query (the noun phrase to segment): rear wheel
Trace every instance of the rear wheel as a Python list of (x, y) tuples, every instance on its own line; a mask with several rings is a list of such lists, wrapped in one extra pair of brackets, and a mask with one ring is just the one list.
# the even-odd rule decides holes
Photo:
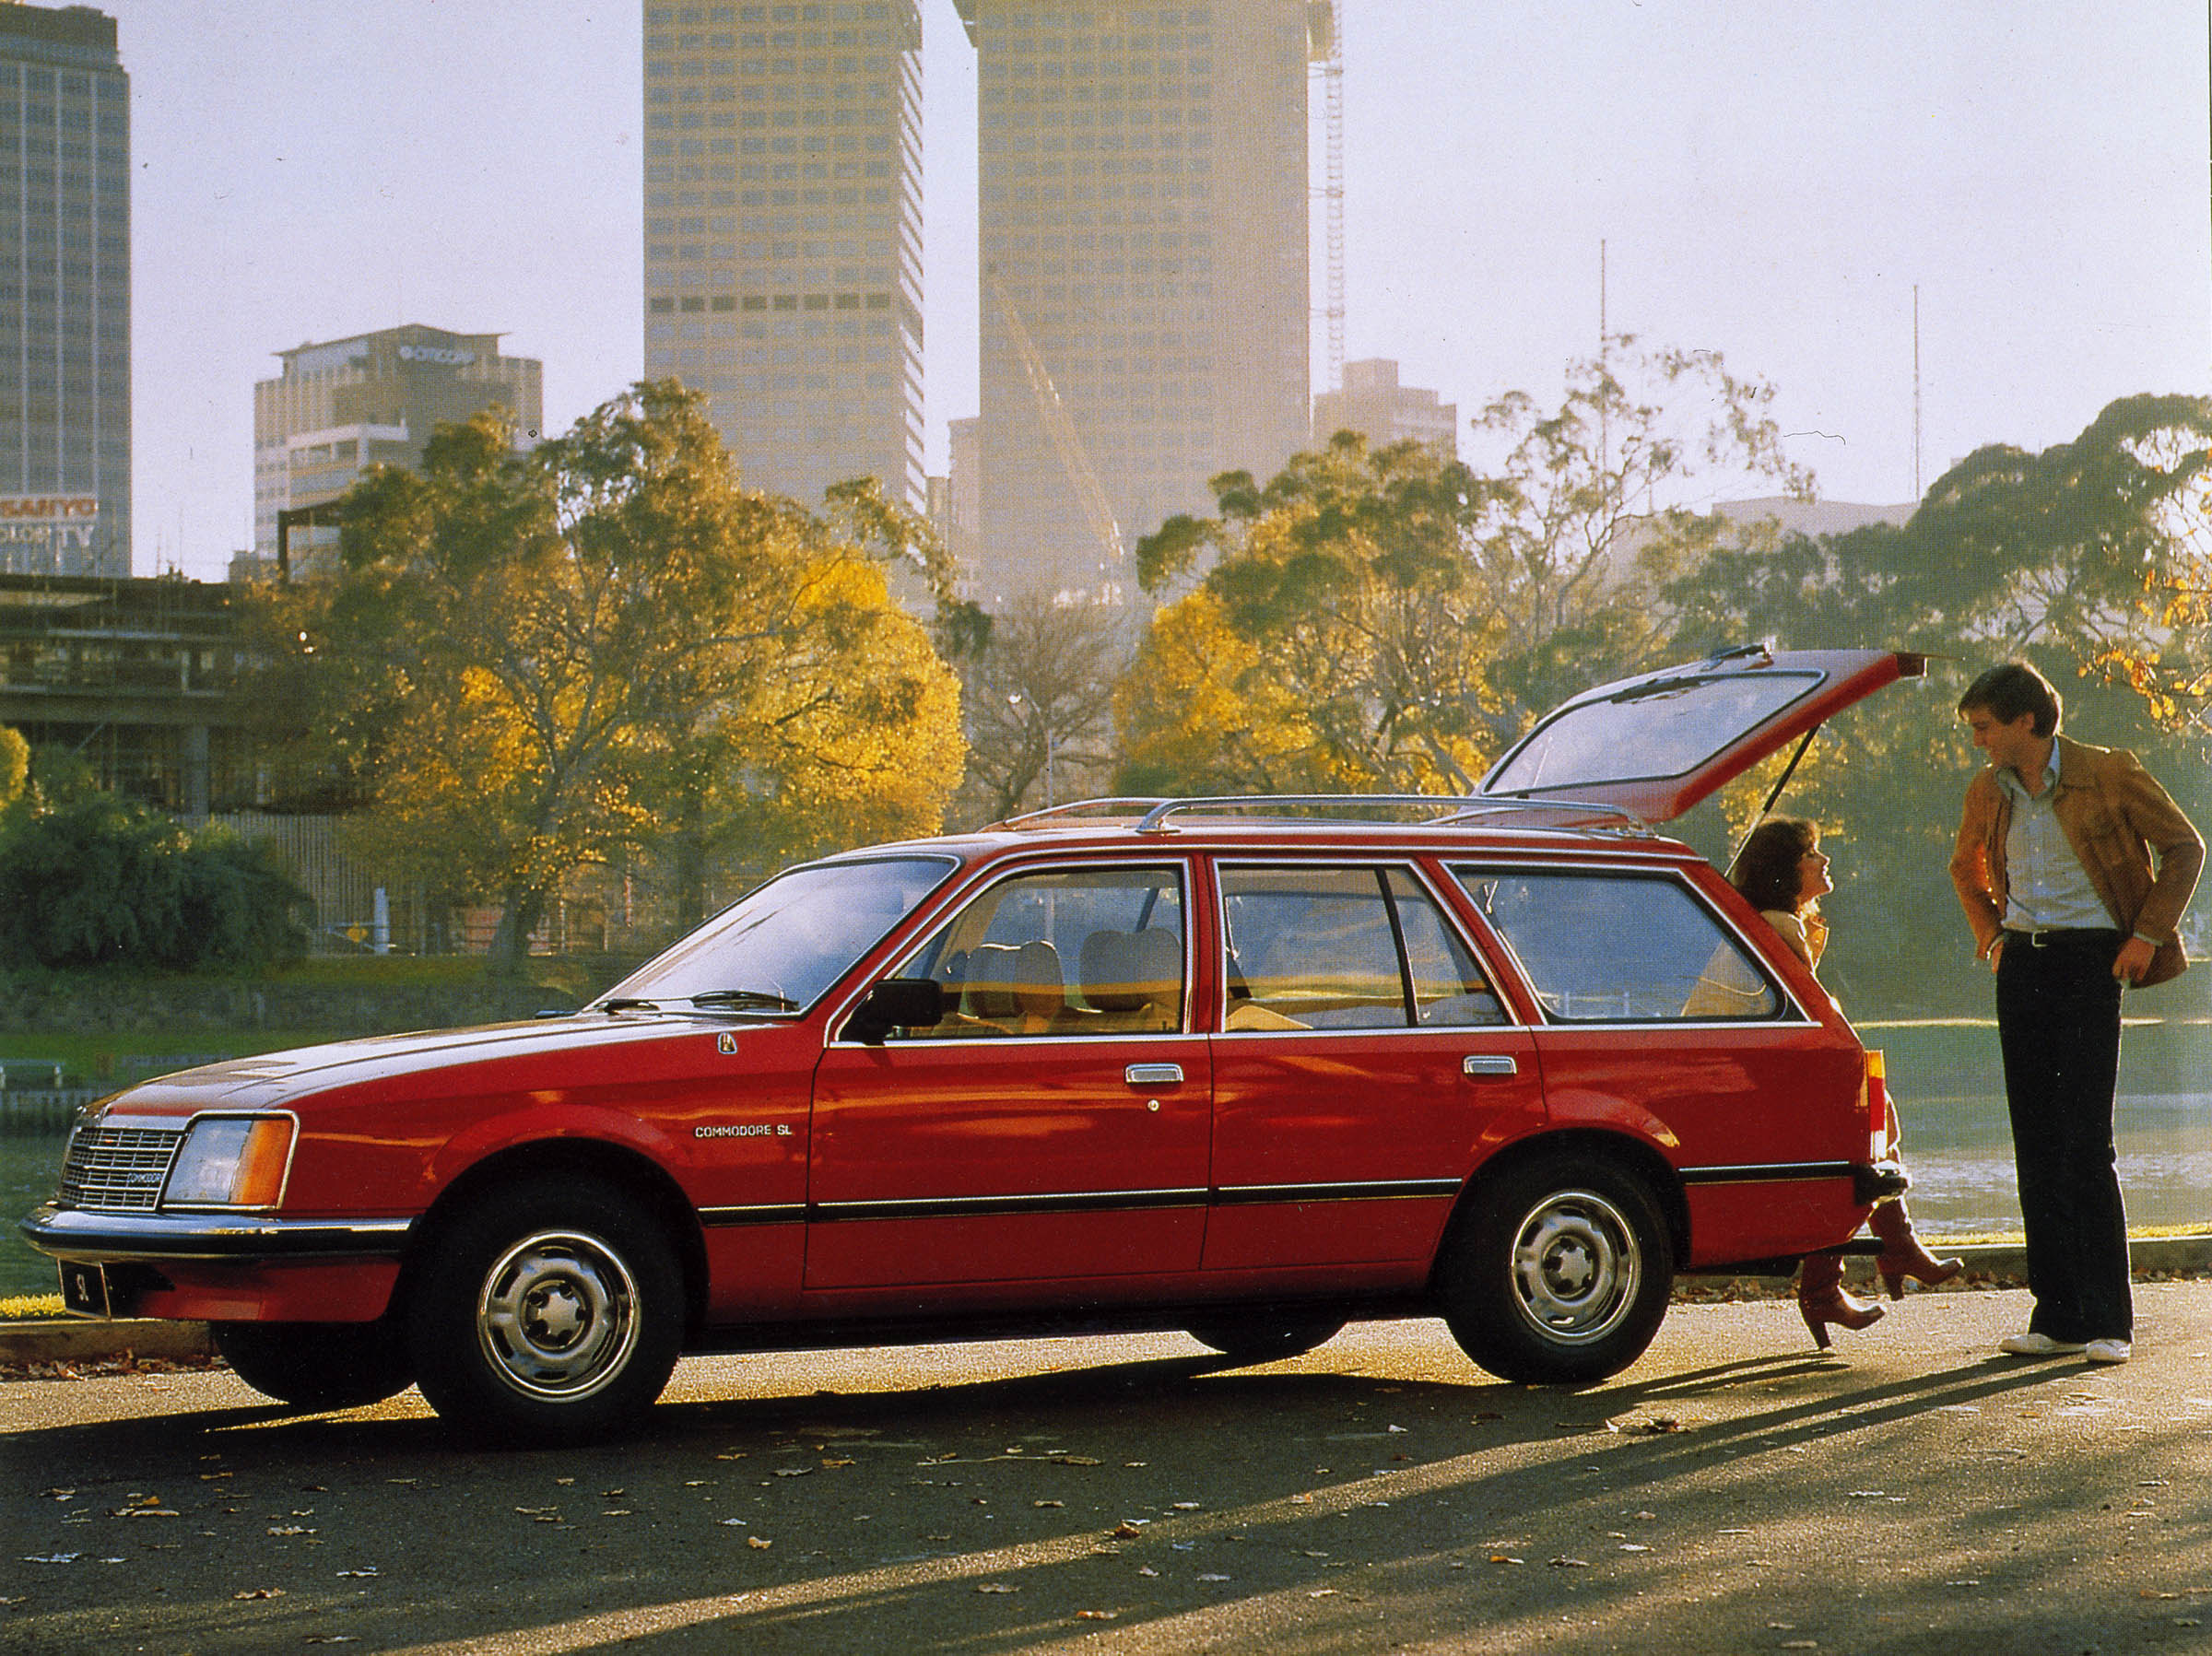
[(299, 1323), (218, 1322), (210, 1329), (217, 1350), (247, 1385), (278, 1401), (310, 1408), (351, 1407), (382, 1401), (406, 1389), (414, 1378), (405, 1343), (388, 1321), (368, 1323)]
[(641, 1419), (663, 1389), (679, 1354), (684, 1317), (681, 1271), (665, 1230), (645, 1207), (613, 1188), (539, 1178), (488, 1194), (437, 1234), (435, 1264), (425, 1269), (410, 1300), (408, 1334), (422, 1391), (441, 1415), (504, 1440), (571, 1442), (629, 1427)]
[(1303, 1316), (1258, 1310), (1220, 1314), (1197, 1321), (1186, 1330), (1194, 1339), (1240, 1363), (1262, 1363), (1299, 1356), (1325, 1343), (1344, 1327), (1346, 1319), (1323, 1315)]
[(1673, 1260), (1661, 1211), (1641, 1180), (1608, 1163), (1584, 1157), (1554, 1157), (1510, 1169), (1474, 1193), (1474, 1210), (1446, 1250), (1436, 1284), (1444, 1315), (1456, 1341), (1477, 1364), (1503, 1379), (1528, 1383), (1583, 1384), (1604, 1379), (1629, 1366), (1647, 1348), (1663, 1321), (1672, 1286)]

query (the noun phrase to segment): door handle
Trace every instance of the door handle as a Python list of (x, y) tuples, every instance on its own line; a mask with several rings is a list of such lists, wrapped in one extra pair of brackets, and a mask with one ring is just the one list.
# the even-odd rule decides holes
[(1468, 1076), (1512, 1076), (1518, 1074), (1517, 1061), (1512, 1055), (1469, 1055), (1463, 1059), (1463, 1073)]
[(1185, 1079), (1180, 1063), (1134, 1063), (1127, 1066), (1124, 1075), (1125, 1082), (1132, 1086), (1179, 1085)]

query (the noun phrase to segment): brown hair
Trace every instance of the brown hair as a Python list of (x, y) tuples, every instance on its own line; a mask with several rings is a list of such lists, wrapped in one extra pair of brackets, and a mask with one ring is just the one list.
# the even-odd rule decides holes
[(1801, 911), (1799, 863), (1818, 846), (1818, 828), (1808, 819), (1775, 816), (1761, 822), (1747, 837), (1730, 872), (1731, 884), (1756, 908), (1794, 913)]
[(1977, 710), (1987, 711), (2001, 723), (2011, 724), (2023, 715), (2033, 715), (2032, 734), (2039, 738), (2051, 736), (2059, 726), (2063, 707), (2062, 699), (2054, 687), (2028, 662), (2018, 659), (1983, 671), (1969, 687), (1957, 706), (1962, 715)]

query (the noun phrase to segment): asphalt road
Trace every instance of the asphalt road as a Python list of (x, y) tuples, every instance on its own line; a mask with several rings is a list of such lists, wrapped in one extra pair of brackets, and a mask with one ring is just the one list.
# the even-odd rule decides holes
[(593, 1449), (487, 1453), (451, 1437), (411, 1393), (378, 1409), (312, 1416), (271, 1407), (223, 1372), (0, 1386), (0, 1650), (64, 1652), (1180, 1652), (1559, 1651), (2138, 1652), (2212, 1650), (2212, 1283), (2139, 1285), (2140, 1356), (2120, 1369), (1995, 1357), (1993, 1341), (2025, 1319), (2018, 1291), (1915, 1296), (1833, 1360), (1813, 1354), (1788, 1302), (1677, 1306), (1646, 1359), (1606, 1387), (1578, 1393), (1501, 1385), (1470, 1368), (1436, 1322), (1359, 1325), (1301, 1360), (1230, 1370), (1172, 1336), (688, 1361), (641, 1439)]

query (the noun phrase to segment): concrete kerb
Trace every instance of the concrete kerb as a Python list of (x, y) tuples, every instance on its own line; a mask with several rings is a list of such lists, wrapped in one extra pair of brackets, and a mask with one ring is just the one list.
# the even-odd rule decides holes
[[(207, 1324), (147, 1319), (87, 1320), (58, 1318), (0, 1323), (0, 1365), (92, 1361), (124, 1357), (173, 1359), (206, 1357), (214, 1351)], [(2212, 1274), (2212, 1232), (2188, 1236), (2134, 1239), (2130, 1257), (2136, 1274)], [(2016, 1242), (1945, 1247), (1936, 1242), (1936, 1252), (1964, 1259), (1971, 1276), (2025, 1281), (2025, 1249)], [(1871, 1259), (1853, 1260), (1856, 1274), (1872, 1274)]]

